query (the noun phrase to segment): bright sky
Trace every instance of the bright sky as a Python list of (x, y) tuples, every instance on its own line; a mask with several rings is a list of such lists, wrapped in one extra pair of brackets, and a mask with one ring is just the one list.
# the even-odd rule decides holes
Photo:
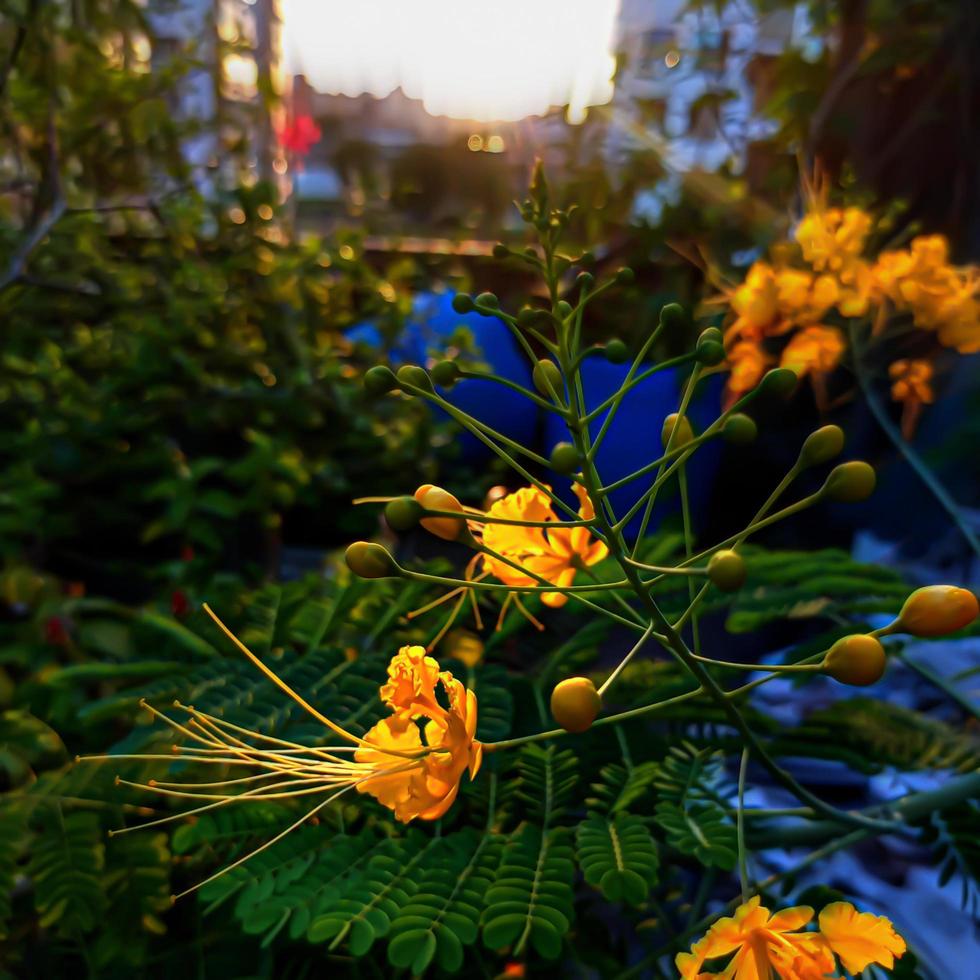
[(613, 89), (615, 23), (620, 0), (284, 0), (285, 46), (288, 71), (304, 74), (318, 92), (356, 96), (366, 92), (381, 98), (399, 86), (411, 97), (420, 99), (431, 114), (483, 121), (508, 121), (543, 113), (550, 107), (568, 104), (570, 121), (581, 121), (588, 106), (609, 102)]

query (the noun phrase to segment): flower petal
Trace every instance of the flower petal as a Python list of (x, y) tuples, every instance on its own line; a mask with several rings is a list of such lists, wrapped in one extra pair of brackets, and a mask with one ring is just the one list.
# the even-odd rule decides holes
[(892, 923), (887, 918), (869, 913), (859, 913), (852, 904), (838, 901), (827, 906), (819, 914), (819, 929), (848, 972), (857, 974), (873, 963), (892, 969), (896, 957), (902, 956), (906, 950), (906, 943), (894, 930)]

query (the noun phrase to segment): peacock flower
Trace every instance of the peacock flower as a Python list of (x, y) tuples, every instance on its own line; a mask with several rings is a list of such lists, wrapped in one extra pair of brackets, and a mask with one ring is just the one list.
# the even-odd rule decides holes
[[(482, 760), (482, 744), (475, 740), (477, 713), (477, 697), (449, 672), (439, 670), (439, 664), (420, 646), (405, 646), (392, 660), (388, 669), (388, 682), (381, 688), (380, 697), (392, 710), (392, 714), (378, 722), (364, 737), (365, 744), (354, 753), (356, 764), (375, 768), (378, 774), (358, 783), (358, 791), (372, 795), (405, 824), (415, 818), (433, 820), (442, 816), (455, 800), (463, 772), (468, 769), (471, 777), (475, 777)], [(448, 709), (440, 706), (435, 689), (440, 683), (448, 701)], [(406, 768), (402, 759), (415, 755), (418, 765)]]
[(781, 366), (792, 369), (799, 377), (808, 373), (823, 374), (833, 370), (839, 362), (846, 348), (846, 343), (842, 333), (838, 328), (821, 325), (810, 325), (800, 330), (790, 341), (782, 353)]
[[(608, 555), (608, 549), (604, 543), (594, 538), (589, 528), (584, 526), (565, 528), (558, 518), (546, 493), (537, 487), (525, 487), (494, 502), (486, 515), (492, 518), (538, 522), (555, 522), (553, 527), (532, 527), (508, 524), (485, 523), (482, 533), (482, 546), (513, 563), (509, 564), (490, 554), (483, 554), (484, 570), (515, 589), (540, 585), (540, 579), (561, 587), (571, 586), (578, 570), (598, 563)], [(581, 485), (574, 484), (573, 488), (580, 501), (579, 516), (582, 520), (592, 520), (595, 512), (591, 501)], [(543, 602), (550, 607), (561, 607), (567, 600), (567, 596), (559, 592), (544, 592), (541, 596)]]
[(932, 387), (933, 367), (929, 361), (918, 359), (900, 359), (889, 365), (889, 375), (892, 380), (891, 394), (895, 401), (907, 404), (911, 403), (930, 404), (935, 399)]
[(730, 375), (726, 386), (725, 407), (729, 407), (741, 396), (755, 388), (771, 364), (772, 359), (760, 344), (746, 340), (735, 342), (728, 352), (728, 360), (730, 367)]
[(736, 287), (730, 294), (730, 304), (737, 317), (731, 329), (733, 335), (757, 341), (776, 330), (780, 322), (779, 290), (775, 268), (764, 262), (755, 262), (749, 270), (743, 283)]
[[(819, 915), (817, 931), (806, 930), (814, 915), (813, 909), (805, 906), (790, 908), (772, 914), (754, 897), (737, 909), (734, 915), (717, 920), (703, 938), (694, 944), (690, 952), (678, 954), (675, 961), (682, 980), (705, 980), (714, 976), (726, 980), (758, 980), (775, 976), (785, 980), (823, 980), (836, 971), (835, 955), (848, 973), (857, 974), (873, 963), (891, 969), (896, 958), (904, 954), (906, 945), (887, 918), (857, 911), (852, 904), (841, 902), (829, 904)], [(707, 960), (729, 958), (719, 973), (702, 970)]]
[[(161, 759), (244, 769), (245, 775), (220, 778), (209, 782), (130, 781), (117, 778), (117, 783), (147, 790), (167, 797), (204, 801), (193, 809), (145, 823), (127, 830), (143, 829), (237, 803), (318, 797), (317, 804), (275, 837), (190, 890), (198, 889), (275, 843), (350, 789), (371, 795), (403, 822), (437, 819), (447, 811), (455, 799), (463, 772), (474, 778), (481, 764), (483, 747), (476, 739), (477, 697), (418, 646), (404, 646), (390, 661), (387, 681), (380, 689), (380, 699), (391, 711), (361, 738), (322, 714), (257, 657), (205, 606), (221, 630), (260, 671), (335, 736), (335, 744), (320, 746), (304, 745), (244, 728), (220, 717), (174, 702), (188, 717), (176, 721), (144, 702), (143, 706), (185, 738), (169, 755), (97, 756), (89, 759)], [(440, 704), (435, 691), (441, 685), (448, 707)]]
[(804, 259), (818, 272), (830, 272), (848, 282), (853, 267), (858, 263), (873, 222), (869, 214), (856, 207), (826, 209), (820, 206), (814, 206), (797, 225), (794, 236), (801, 249)]
[(933, 367), (929, 361), (918, 359), (900, 359), (889, 365), (889, 375), (892, 380), (891, 393), (893, 399), (903, 405), (902, 424), (903, 435), (907, 438), (912, 438), (923, 405), (933, 403), (934, 393), (932, 385)]

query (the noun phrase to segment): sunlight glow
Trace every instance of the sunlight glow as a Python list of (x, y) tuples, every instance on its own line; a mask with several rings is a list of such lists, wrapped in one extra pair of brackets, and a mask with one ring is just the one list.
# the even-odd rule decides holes
[(407, 96), (421, 100), (429, 114), (481, 121), (511, 121), (547, 112), (550, 107), (568, 105), (569, 122), (582, 122), (589, 106), (607, 103), (613, 95), (614, 41), (619, 0), (407, 0), (284, 0), (285, 48), (288, 69), (294, 74), (303, 74), (317, 91), (354, 97), (367, 92), (381, 99), (400, 86)]

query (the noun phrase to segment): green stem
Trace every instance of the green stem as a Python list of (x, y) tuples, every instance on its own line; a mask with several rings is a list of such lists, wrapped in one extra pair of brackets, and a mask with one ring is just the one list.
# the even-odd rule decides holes
[(903, 652), (899, 652), (892, 655), (916, 672), (946, 694), (975, 719), (980, 719), (980, 708), (964, 696), (942, 677), (921, 663), (909, 657)]
[(737, 838), (739, 874), (742, 902), (747, 902), (749, 895), (750, 885), (747, 852), (745, 837), (745, 813), (744, 800), (746, 779), (749, 757), (749, 750), (747, 746), (742, 751), (739, 769), (736, 826)]

